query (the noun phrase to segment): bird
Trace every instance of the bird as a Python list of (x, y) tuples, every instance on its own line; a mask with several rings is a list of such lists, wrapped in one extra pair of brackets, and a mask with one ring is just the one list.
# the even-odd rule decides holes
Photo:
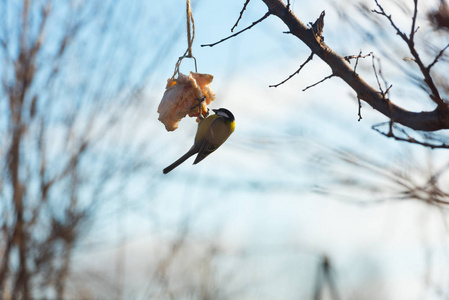
[(197, 156), (193, 164), (197, 164), (222, 145), (234, 131), (235, 127), (235, 119), (233, 114), (228, 110), (224, 108), (217, 109), (211, 109), (215, 114), (210, 115), (199, 122), (193, 145), (190, 150), (173, 163), (164, 169), (162, 173), (167, 174), (190, 157), (197, 154)]

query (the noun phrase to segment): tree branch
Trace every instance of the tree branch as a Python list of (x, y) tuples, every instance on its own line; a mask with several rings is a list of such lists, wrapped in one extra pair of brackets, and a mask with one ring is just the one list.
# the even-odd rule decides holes
[[(291, 12), (287, 8), (281, 0), (262, 0), (267, 6), (270, 13), (277, 16), (288, 26), (290, 33), (302, 41), (319, 57), (331, 68), (333, 75), (339, 77), (349, 85), (356, 93), (358, 97), (366, 102), (379, 112), (396, 122), (415, 130), (432, 131), (443, 129), (449, 129), (449, 107), (444, 101), (440, 102), (437, 108), (432, 111), (413, 112), (398, 106), (391, 102), (383, 93), (378, 91), (367, 83), (357, 74), (354, 71), (345, 60), (345, 59), (336, 53), (322, 41), (317, 41), (312, 31)], [(425, 78), (427, 84), (434, 83), (429, 78)], [(416, 52), (411, 54), (418, 58), (419, 57)], [(406, 35), (397, 28), (399, 34)], [(436, 92), (431, 88), (434, 97)]]
[(272, 14), (269, 12), (267, 12), (263, 17), (258, 20), (254, 22), (249, 26), (236, 33), (225, 38), (217, 42), (210, 44), (204, 44), (200, 46), (203, 47), (207, 47), (205, 46), (212, 47), (231, 38), (236, 36), (242, 33), (247, 30), (251, 29), (254, 26), (261, 22), (269, 16)]
[(313, 59), (313, 51), (303, 64), (300, 65), (299, 69), (292, 74), (287, 78), (281, 82), (277, 84), (271, 85), (268, 87), (277, 87), (283, 84), (287, 81), (294, 77), (295, 75), (299, 74), (299, 73), (305, 65)]
[[(418, 140), (409, 135), (405, 130), (389, 122), (372, 125), (372, 129), (387, 137), (392, 138), (398, 141), (402, 141), (410, 143), (416, 144), (427, 147), (433, 149), (449, 149), (449, 144), (443, 143), (438, 144), (421, 141)], [(388, 132), (384, 132), (379, 129), (378, 127), (379, 127), (386, 124), (387, 123), (389, 123), (389, 127), (390, 127)], [(401, 137), (397, 135), (394, 134), (394, 130), (398, 130), (401, 134), (405, 136), (406, 137)]]
[(308, 86), (301, 91), (306, 91), (306, 90), (315, 86), (325, 81), (326, 80), (331, 78), (335, 76), (336, 75), (333, 74), (329, 75), (325, 77), (319, 81), (313, 84)]
[(399, 29), (392, 19), (391, 15), (387, 15), (382, 6), (375, 0), (376, 4), (381, 11), (373, 11), (387, 18), (392, 26), (397, 32), (398, 35), (404, 40), (408, 47), (414, 59), (413, 61), (417, 64), (421, 72), (424, 77), (424, 81), (430, 89), (431, 93), (431, 98), (438, 106), (443, 107), (449, 112), (448, 106), (443, 100), (440, 95), (438, 90), (430, 74), (430, 68), (425, 67), (415, 47), (414, 40), (414, 36), (416, 32), (415, 26), (416, 22), (417, 12), (417, 0), (414, 0), (414, 13), (413, 13), (411, 29), (409, 37)]
[(239, 25), (238, 24), (242, 17), (244, 12), (245, 11), (248, 4), (249, 4), (250, 0), (246, 0), (245, 4), (244, 5), (236, 22), (232, 28), (231, 27), (231, 32), (233, 32), (234, 28), (235, 28)]
[(365, 55), (362, 55), (362, 52), (361, 49), (358, 55), (354, 55), (346, 56), (344, 58), (349, 64), (351, 59), (356, 59), (356, 62), (354, 68), (354, 73), (356, 73), (356, 71), (359, 59), (361, 58), (365, 58), (370, 56), (373, 55), (373, 52), (371, 52)]
[(443, 55), (445, 50), (449, 47), (449, 44), (447, 44), (437, 55), (433, 61), (427, 68), (427, 69), (430, 73), (430, 70), (438, 61), (442, 56)]

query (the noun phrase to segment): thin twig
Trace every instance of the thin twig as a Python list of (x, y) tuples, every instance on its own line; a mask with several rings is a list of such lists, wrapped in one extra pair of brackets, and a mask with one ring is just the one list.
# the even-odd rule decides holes
[[(428, 147), (432, 149), (449, 149), (449, 144), (441, 143), (443, 144), (438, 145), (420, 141), (412, 137), (403, 129), (395, 125), (390, 122), (382, 122), (384, 123), (379, 123), (372, 126), (372, 129), (387, 137), (389, 137), (399, 141), (402, 141), (423, 146)], [(390, 123), (389, 126), (390, 128), (388, 133), (381, 131), (381, 130), (377, 128), (388, 123)], [(406, 136), (406, 138), (400, 137), (394, 134), (393, 129), (395, 129), (399, 131)]]
[(378, 73), (375, 66), (375, 58), (373, 54), (372, 56), (372, 65), (373, 69), (376, 79), (377, 83), (382, 95), (383, 95), (384, 99), (385, 98), (385, 94), (382, 88), (379, 80)]
[(386, 80), (383, 75), (381, 62), (379, 58), (378, 60), (379, 70), (379, 75), (381, 79), (382, 79), (385, 87), (386, 88), (385, 95), (387, 95), (389, 90), (392, 86), (388, 86), (388, 82)]
[(414, 40), (414, 35), (418, 29), (415, 29), (416, 24), (417, 12), (417, 0), (414, 0), (415, 5), (412, 20), (411, 32), (409, 37), (399, 29), (392, 19), (391, 15), (387, 15), (385, 11), (381, 5), (375, 0), (375, 2), (380, 11), (372, 10), (372, 12), (385, 16), (389, 21), (391, 25), (396, 31), (399, 36), (405, 41), (409, 48), (410, 52), (414, 58), (414, 62), (419, 66), (421, 72), (424, 77), (424, 81), (430, 89), (431, 93), (430, 97), (439, 107), (443, 107), (447, 109), (447, 105), (442, 98), (436, 86), (430, 73), (430, 69), (425, 67), (415, 47)]
[(392, 87), (392, 84), (386, 89), (385, 94), (388, 95), (389, 91)]
[(362, 51), (361, 49), (358, 55), (354, 55), (346, 56), (344, 58), (349, 64), (351, 59), (356, 59), (356, 62), (354, 68), (354, 73), (356, 73), (356, 69), (358, 65), (358, 62), (360, 58), (365, 58), (370, 56), (373, 55), (373, 52), (371, 52), (365, 55), (362, 55)]
[(277, 84), (273, 85), (269, 85), (269, 87), (277, 87), (283, 84), (287, 81), (294, 77), (295, 75), (299, 74), (299, 73), (304, 66), (313, 59), (314, 52), (313, 54), (313, 51), (303, 64), (301, 64), (301, 65), (297, 71), (296, 71), (287, 78), (281, 82)]
[(204, 44), (200, 46), (203, 47), (207, 47), (205, 46), (212, 47), (231, 38), (236, 36), (249, 29), (250, 29), (257, 24), (261, 22), (269, 16), (271, 15), (271, 12), (267, 12), (263, 17), (258, 20), (254, 22), (249, 26), (238, 32), (223, 39), (217, 42), (210, 44)]
[(335, 76), (335, 74), (330, 74), (332, 75), (327, 76), (321, 80), (309, 86), (308, 86), (301, 91), (306, 91), (306, 90), (319, 84), (325, 81), (326, 80), (331, 78)]
[[(372, 64), (374, 72), (379, 88), (384, 99), (385, 99), (389, 92), (392, 87), (392, 85), (388, 86), (388, 82), (386, 80), (383, 76), (381, 66), (380, 61), (378, 58), (379, 70), (377, 73), (377, 71), (375, 66), (374, 57), (374, 53), (372, 56)], [(380, 76), (383, 81), (386, 88), (385, 92), (382, 88), (379, 79), (379, 77)], [(389, 103), (390, 106), (391, 106), (391, 104)], [(390, 107), (390, 109), (391, 111), (391, 107)]]
[(234, 28), (238, 26), (238, 24), (242, 17), (244, 12), (245, 11), (248, 4), (249, 4), (250, 0), (246, 0), (246, 1), (235, 24), (231, 29), (231, 32), (233, 32)]
[(358, 65), (358, 62), (360, 58), (365, 58), (371, 55), (373, 53), (371, 52), (364, 56), (360, 55), (362, 54), (362, 52), (361, 50), (358, 56), (357, 55), (356, 62), (354, 68), (354, 73), (356, 73), (356, 69)]
[(391, 25), (397, 32), (397, 34), (401, 36), (401, 38), (405, 40), (406, 41), (408, 41), (408, 39), (406, 35), (399, 29), (393, 21), (391, 15), (387, 15), (385, 11), (381, 5), (379, 4), (377, 0), (375, 0), (375, 2), (380, 11), (374, 10), (372, 10), (372, 12), (385, 16), (389, 21)]
[(414, 36), (419, 27), (415, 29), (417, 16), (418, 8), (418, 0), (414, 0), (414, 11), (412, 19), (412, 22), (410, 34), (410, 40), (413, 44), (414, 40)]
[(358, 115), (359, 119), (358, 117), (358, 121), (359, 123), (362, 118), (361, 111), (362, 107), (361, 100), (358, 96), (357, 98), (358, 102)]
[(430, 70), (437, 62), (442, 56), (444, 52), (448, 47), (449, 49), (449, 44), (447, 44), (438, 54), (435, 58), (433, 62), (427, 67), (427, 70), (430, 71)]

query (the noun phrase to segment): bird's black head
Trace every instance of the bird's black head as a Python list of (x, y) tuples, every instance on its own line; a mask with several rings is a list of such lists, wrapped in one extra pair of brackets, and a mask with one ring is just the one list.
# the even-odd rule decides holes
[(224, 108), (221, 108), (217, 109), (212, 109), (216, 115), (223, 117), (229, 121), (231, 121), (231, 122), (235, 120), (234, 115), (228, 110)]

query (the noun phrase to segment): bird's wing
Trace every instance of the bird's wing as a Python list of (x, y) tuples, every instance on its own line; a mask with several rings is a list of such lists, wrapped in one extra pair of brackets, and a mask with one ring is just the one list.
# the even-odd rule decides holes
[(225, 120), (221, 117), (214, 119), (211, 125), (207, 133), (207, 134), (202, 143), (197, 156), (194, 162), (195, 165), (202, 160), (211, 153), (213, 152), (226, 141), (230, 134), (230, 130), (228, 125), (227, 125)]

